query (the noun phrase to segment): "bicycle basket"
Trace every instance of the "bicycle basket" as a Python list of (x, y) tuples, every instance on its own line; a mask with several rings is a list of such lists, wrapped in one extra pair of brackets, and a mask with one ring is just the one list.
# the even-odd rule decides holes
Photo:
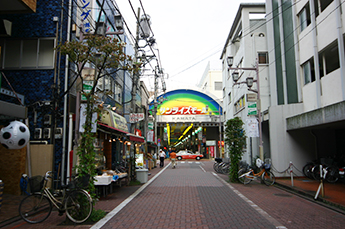
[(39, 176), (34, 176), (30, 178), (29, 179), (30, 192), (32, 193), (36, 192), (40, 192), (42, 190), (44, 182), (44, 180), (43, 176), (41, 176), (37, 175)]
[(90, 180), (90, 176), (89, 174), (85, 174), (85, 175), (81, 177), (79, 176), (74, 179), (74, 181), (75, 187), (83, 189), (86, 189), (88, 187)]
[(215, 161), (218, 163), (220, 163), (224, 160), (221, 158), (215, 158)]
[(269, 171), (271, 167), (271, 164), (266, 164), (264, 165), (265, 169), (265, 170)]

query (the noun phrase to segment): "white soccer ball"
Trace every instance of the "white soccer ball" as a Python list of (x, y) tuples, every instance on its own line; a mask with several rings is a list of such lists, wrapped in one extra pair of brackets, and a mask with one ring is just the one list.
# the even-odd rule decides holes
[(4, 127), (0, 130), (0, 142), (5, 148), (12, 149), (20, 149), (26, 146), (29, 141), (30, 137), (30, 133), (28, 128), (24, 123), (17, 121), (12, 121), (8, 126)]

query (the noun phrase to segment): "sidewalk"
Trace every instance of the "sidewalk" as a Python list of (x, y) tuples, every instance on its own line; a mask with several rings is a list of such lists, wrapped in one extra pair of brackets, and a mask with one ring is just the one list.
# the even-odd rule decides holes
[[(0, 212), (0, 228), (11, 228), (19, 222), (24, 222), (19, 215), (18, 211), (19, 205), (21, 201), (25, 196), (19, 196), (8, 194), (4, 194), (3, 197), (2, 206)], [(94, 207), (96, 209), (101, 209), (109, 213), (112, 210), (133, 193), (142, 186), (141, 185), (129, 186), (122, 186), (121, 187), (117, 186), (113, 186), (112, 193), (107, 195), (106, 197), (101, 197)], [(43, 222), (39, 224), (28, 224), (26, 228), (46, 228), (44, 229), (52, 228), (56, 228), (56, 226), (62, 226), (66, 219), (66, 215), (58, 216), (58, 213), (54, 207), (51, 215)], [(158, 167), (149, 171), (148, 181), (163, 169)], [(78, 228), (89, 228), (93, 225), (77, 225)], [(165, 166), (169, 165), (169, 160), (165, 160)], [(64, 229), (68, 227), (67, 225), (64, 225)], [(75, 226), (69, 226), (72, 228)]]
[[(342, 212), (341, 209), (345, 209), (345, 199), (344, 195), (345, 191), (345, 185), (341, 183), (332, 184), (326, 183), (324, 184), (325, 196), (321, 199), (321, 192), (317, 201), (313, 199), (319, 185), (317, 181), (299, 178), (294, 178), (294, 186), (291, 188), (291, 181), (288, 177), (287, 179), (277, 179), (277, 184), (273, 188), (253, 182), (249, 185), (237, 184), (230, 184), (245, 196), (260, 200), (264, 198), (265, 193), (263, 193), (259, 190), (270, 190), (273, 194), (278, 196), (278, 191), (275, 187), (284, 189), (307, 198), (313, 202), (318, 204), (325, 203), (327, 207), (334, 208), (339, 212)], [(51, 214), (47, 220), (39, 224), (27, 224), (19, 218), (12, 218), (12, 221), (7, 221), (7, 223), (1, 220), (0, 223), (0, 228), (42, 228), (46, 229), (55, 228), (90, 228), (92, 224), (78, 225), (65, 225), (64, 223), (66, 216), (59, 216), (56, 211)], [(136, 186), (131, 186), (113, 187), (113, 193), (106, 197), (102, 197), (95, 207), (95, 209), (101, 209), (107, 212), (111, 211), (119, 205), (143, 185), (138, 185)], [(9, 204), (6, 204), (4, 209), (4, 201), (0, 214), (0, 218), (11, 213), (15, 213), (18, 215), (19, 198), (13, 198), (13, 202), (10, 204), (11, 209), (7, 208)], [(208, 160), (201, 160), (202, 166), (208, 172), (213, 173), (213, 162)], [(160, 168), (156, 168), (148, 172), (151, 174), (148, 178), (150, 180), (163, 169)], [(186, 181), (178, 181), (177, 183), (179, 187), (184, 187), (186, 188), (191, 185), (193, 181), (186, 183)], [(226, 182), (228, 179), (228, 175), (216, 174)], [(169, 165), (170, 160), (165, 160), (165, 167)], [(185, 161), (186, 165), (191, 162), (195, 163), (195, 159), (190, 161)], [(283, 194), (279, 192), (281, 196), (288, 195), (290, 194)], [(271, 206), (265, 206), (269, 209)], [(262, 200), (263, 203), (266, 200)]]

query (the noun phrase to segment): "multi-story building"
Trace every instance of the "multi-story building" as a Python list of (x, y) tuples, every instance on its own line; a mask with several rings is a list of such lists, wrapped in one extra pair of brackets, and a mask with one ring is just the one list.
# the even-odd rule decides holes
[(222, 74), (221, 70), (219, 70), (211, 69), (211, 65), (209, 61), (204, 71), (203, 75), (198, 84), (198, 88), (200, 88), (202, 92), (211, 94), (215, 97), (219, 99), (219, 102), (221, 102), (223, 98), (222, 83)]
[(271, 156), (274, 166), (281, 171), (288, 167), (290, 161), (300, 170), (307, 161), (324, 158), (332, 158), (331, 162), (342, 162), (345, 155), (345, 146), (344, 142), (345, 134), (345, 74), (344, 25), (345, 17), (344, 13), (345, 7), (339, 0), (326, 0), (276, 1), (266, 0), (266, 19), (269, 56), (270, 94), (269, 121)]
[[(261, 106), (262, 122), (262, 131), (261, 138), (259, 129), (246, 129), (248, 137), (243, 159), (250, 163), (260, 155), (260, 139), (262, 138), (263, 146), (263, 153), (266, 158), (270, 157), (268, 126), (269, 90), (268, 65), (268, 57), (267, 36), (265, 24), (265, 3), (242, 3), (240, 5), (223, 49), (221, 56), (222, 61), (223, 91), (223, 114), (224, 122), (235, 117), (240, 117), (247, 126), (253, 126), (252, 122), (258, 123), (256, 106)], [(256, 83), (250, 88), (246, 83), (247, 78), (252, 78)], [(231, 70), (229, 69), (228, 60), (232, 60)], [(257, 102), (257, 98), (261, 98), (261, 102)], [(232, 78), (236, 74), (238, 78)]]
[[(18, 193), (18, 182), (22, 173), (26, 173), (30, 175), (42, 175), (48, 170), (60, 171), (62, 176), (69, 175), (70, 169), (65, 168), (70, 165), (68, 158), (78, 137), (75, 133), (79, 130), (78, 118), (80, 91), (81, 85), (76, 81), (75, 66), (69, 63), (66, 58), (55, 50), (57, 44), (82, 37), (82, 33), (94, 33), (97, 28), (103, 29), (104, 34), (118, 31), (113, 17), (119, 15), (115, 1), (107, 0), (101, 3), (97, 0), (59, 1), (2, 1), (0, 5), (0, 69), (1, 73), (0, 114), (0, 123), (1, 127), (16, 119), (27, 123), (31, 134), (31, 143), (29, 147), (18, 150), (8, 150), (0, 145), (0, 177), (6, 184), (7, 192)], [(98, 83), (99, 91), (106, 91), (102, 97), (104, 103), (116, 108), (115, 114), (119, 116), (129, 115), (131, 109), (130, 102), (132, 98), (133, 78), (127, 71), (121, 70), (115, 74), (102, 78)], [(129, 132), (129, 122), (126, 130), (122, 131), (102, 125), (97, 136), (101, 137), (106, 145), (107, 167), (111, 167), (113, 163), (123, 158), (125, 151), (122, 141), (111, 142), (116, 136), (123, 137), (132, 142), (143, 142), (144, 137), (137, 137)], [(135, 51), (126, 33), (119, 35), (112, 35), (127, 43), (125, 49), (127, 55), (134, 55)], [(140, 108), (140, 89), (136, 87), (135, 95), (136, 106)], [(86, 67), (81, 76), (94, 72), (91, 65)]]

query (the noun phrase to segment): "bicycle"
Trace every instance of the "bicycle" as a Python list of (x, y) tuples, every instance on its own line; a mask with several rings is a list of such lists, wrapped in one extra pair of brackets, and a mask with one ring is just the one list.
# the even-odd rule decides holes
[(268, 186), (273, 185), (275, 182), (275, 176), (271, 171), (270, 173), (270, 168), (271, 164), (264, 164), (263, 161), (258, 158), (256, 161), (256, 163), (257, 167), (261, 168), (261, 171), (257, 173), (256, 174), (252, 168), (247, 172), (243, 173), (244, 174), (239, 175), (239, 180), (243, 179), (243, 184), (249, 184), (251, 181), (259, 179), (261, 180), (261, 182)]
[(68, 185), (62, 185), (62, 196), (51, 192), (47, 186), (48, 180), (53, 178), (49, 175), (53, 172), (49, 171), (43, 176), (39, 176), (33, 177), (32, 181), (31, 190), (32, 194), (29, 195), (22, 200), (19, 206), (19, 214), (26, 222), (34, 224), (42, 222), (48, 218), (51, 213), (53, 205), (58, 209), (60, 216), (65, 212), (68, 218), (75, 223), (83, 223), (90, 217), (93, 206), (92, 199), (88, 192), (75, 186), (76, 186), (76, 181), (72, 182)]

